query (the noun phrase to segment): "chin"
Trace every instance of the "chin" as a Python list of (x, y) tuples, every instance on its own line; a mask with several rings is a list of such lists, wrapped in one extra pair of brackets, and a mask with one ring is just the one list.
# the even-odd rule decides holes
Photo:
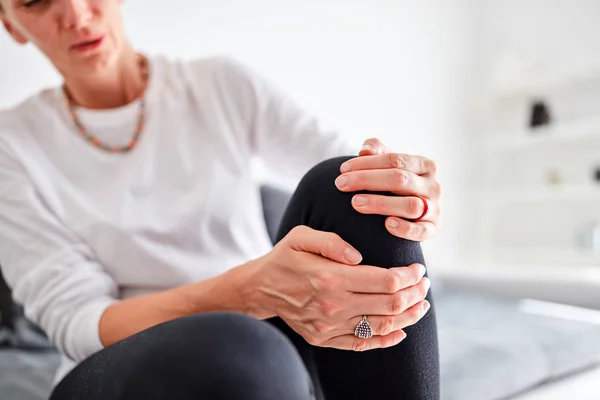
[(117, 51), (105, 51), (95, 52), (93, 54), (77, 55), (73, 63), (71, 64), (83, 72), (84, 70), (86, 74), (93, 74), (100, 73), (109, 69), (116, 63), (119, 57)]

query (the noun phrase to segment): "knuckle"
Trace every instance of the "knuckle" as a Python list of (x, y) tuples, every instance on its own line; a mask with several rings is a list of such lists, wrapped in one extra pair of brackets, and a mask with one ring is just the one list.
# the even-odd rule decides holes
[(362, 352), (367, 350), (368, 348), (368, 344), (367, 339), (361, 338), (355, 339), (352, 345), (352, 350), (358, 352)]
[(420, 306), (413, 307), (415, 308), (414, 310), (409, 317), (406, 323), (406, 326), (409, 326), (414, 325), (422, 319), (425, 314), (424, 310), (423, 312), (423, 307), (419, 305)]
[(407, 210), (411, 217), (418, 217), (423, 213), (423, 209), (424, 209), (422, 200), (418, 198), (414, 197), (409, 197), (411, 198), (408, 198)]
[(390, 310), (392, 314), (396, 315), (401, 313), (406, 309), (407, 305), (407, 300), (403, 293), (398, 293), (393, 295), (392, 294), (391, 308)]
[(419, 321), (421, 320), (424, 315), (424, 312), (422, 311), (422, 307), (418, 307), (418, 309), (413, 312), (409, 321), (410, 325), (414, 325)]
[(389, 163), (392, 168), (396, 168), (400, 169), (405, 168), (406, 164), (405, 160), (404, 159), (401, 154), (395, 153), (389, 153), (388, 157)]
[(413, 310), (407, 317), (404, 324), (404, 327), (410, 326), (416, 324), (420, 320), (422, 316), (420, 311), (416, 310)]
[(382, 337), (381, 340), (381, 347), (384, 348), (390, 347), (394, 345), (395, 343), (395, 339), (392, 337)]
[(418, 268), (414, 268), (414, 272), (411, 279), (411, 284), (408, 286), (413, 286), (419, 284), (424, 278), (424, 276), (421, 276), (421, 274)]
[(385, 292), (390, 294), (395, 293), (402, 289), (402, 281), (400, 277), (397, 273), (390, 271), (389, 273), (385, 275), (384, 288)]
[(321, 293), (330, 291), (334, 289), (338, 286), (337, 283), (337, 279), (336, 275), (328, 271), (321, 271), (318, 276), (317, 281), (315, 284), (317, 292)]
[(443, 190), (442, 186), (439, 181), (435, 181), (432, 185), (432, 191), (435, 197), (441, 197)]
[(429, 229), (427, 224), (422, 224), (424, 225), (417, 225), (414, 229), (414, 233), (417, 240), (418, 241), (420, 241), (425, 240), (428, 236)]
[(335, 315), (336, 314), (338, 310), (338, 306), (335, 302), (326, 300), (322, 300), (317, 303), (317, 307), (321, 313), (327, 317), (331, 317)]
[(302, 234), (307, 232), (309, 229), (307, 226), (303, 225), (298, 225), (291, 229), (290, 234), (293, 236), (303, 235)]
[(396, 229), (399, 235), (400, 235), (407, 238), (413, 236), (414, 229), (415, 224), (411, 223), (407, 223), (409, 224), (402, 224), (397, 228)]
[(438, 168), (437, 163), (432, 160), (428, 159), (424, 159), (423, 161), (423, 165), (427, 171), (428, 171), (433, 174), (436, 174), (438, 170)]
[(422, 225), (420, 230), (419, 231), (419, 238), (420, 240), (424, 240), (428, 238), (429, 236), (429, 232), (431, 229), (428, 224), (423, 224), (425, 225)]
[(418, 286), (418, 292), (419, 298), (423, 299), (426, 297), (428, 290), (426, 284), (428, 278), (426, 278), (422, 280)]
[(336, 234), (332, 232), (328, 232), (326, 237), (325, 250), (327, 254), (327, 256), (332, 256), (330, 255), (336, 254), (336, 248), (340, 242), (340, 237)]
[(308, 228), (304, 225), (298, 225), (293, 228), (292, 228), (291, 232), (296, 233), (301, 233), (305, 231), (305, 228)]
[(373, 211), (378, 212), (384, 214), (389, 214), (390, 212), (389, 207), (386, 202), (387, 197), (385, 196), (374, 196), (373, 199), (372, 205)]
[(394, 182), (399, 185), (404, 185), (409, 182), (407, 181), (409, 180), (408, 175), (406, 172), (400, 169), (394, 169), (396, 170), (392, 170), (392, 177)]
[(385, 316), (387, 317), (381, 317), (381, 319), (379, 323), (378, 322), (378, 327), (377, 332), (382, 336), (388, 335), (394, 331), (394, 321), (393, 317), (389, 316)]

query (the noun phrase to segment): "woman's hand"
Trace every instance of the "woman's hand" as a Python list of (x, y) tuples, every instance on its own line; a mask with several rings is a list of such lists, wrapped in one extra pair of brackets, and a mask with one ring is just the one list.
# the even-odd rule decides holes
[[(395, 346), (406, 337), (402, 329), (419, 321), (429, 309), (429, 303), (424, 300), (430, 285), (429, 278), (423, 278), (425, 271), (424, 266), (416, 264), (406, 267), (387, 269), (372, 266), (358, 265), (362, 258), (358, 252), (336, 234), (318, 231), (305, 226), (297, 226), (266, 255), (252, 262), (254, 267), (244, 285), (246, 291), (245, 295), (252, 297), (253, 308), (267, 310), (265, 314), (279, 316), (309, 343), (316, 346), (359, 351)], [(368, 339), (358, 338), (353, 333), (363, 315), (367, 315), (375, 335)]]
[[(391, 217), (386, 219), (386, 228), (392, 235), (415, 241), (423, 241), (435, 235), (439, 223), (441, 210), (441, 186), (437, 179), (437, 166), (433, 161), (423, 157), (390, 152), (379, 139), (368, 139), (357, 157), (347, 161), (340, 168), (341, 175), (337, 178), (335, 183), (339, 190), (346, 192), (362, 191), (360, 190), (390, 192), (401, 196), (388, 196), (369, 194), (355, 195), (352, 200), (353, 207), (360, 213), (385, 215)], [(419, 222), (410, 221), (422, 216), (425, 211), (425, 204), (421, 197), (427, 201), (428, 210)]]

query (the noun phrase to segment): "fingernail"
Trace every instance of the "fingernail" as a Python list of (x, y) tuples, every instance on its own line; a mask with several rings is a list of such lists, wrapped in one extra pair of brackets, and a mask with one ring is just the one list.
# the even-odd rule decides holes
[(371, 150), (372, 148), (372, 146), (368, 144), (366, 144), (362, 146), (361, 150)]
[(392, 219), (388, 219), (387, 221), (387, 225), (391, 228), (396, 228), (400, 225), (399, 224), (396, 220)]
[(338, 188), (342, 188), (348, 185), (348, 178), (345, 176), (341, 176), (336, 179), (335, 183)]
[(345, 259), (351, 263), (359, 263), (362, 259), (362, 257), (359, 252), (354, 249), (348, 246), (344, 252), (344, 255)]
[(355, 196), (354, 199), (354, 204), (358, 206), (366, 206), (368, 203), (368, 199), (364, 196)]
[(419, 265), (419, 272), (421, 279), (425, 274), (426, 270), (425, 266), (421, 265)]
[(423, 312), (427, 312), (430, 308), (430, 303), (428, 301), (424, 301), (422, 304)]
[(347, 162), (346, 162), (342, 164), (340, 168), (341, 173), (344, 173), (349, 172), (352, 168), (352, 167), (351, 163)]

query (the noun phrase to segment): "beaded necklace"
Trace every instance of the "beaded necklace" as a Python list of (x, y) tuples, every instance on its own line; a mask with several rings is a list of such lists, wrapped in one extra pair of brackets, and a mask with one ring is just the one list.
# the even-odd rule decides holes
[(144, 84), (143, 88), (141, 92), (140, 110), (134, 134), (132, 138), (127, 145), (121, 146), (111, 146), (104, 143), (88, 132), (81, 122), (76, 112), (73, 98), (65, 86), (63, 88), (65, 95), (65, 99), (66, 105), (72, 120), (79, 134), (87, 141), (97, 148), (110, 153), (126, 153), (132, 151), (136, 146), (145, 124), (146, 114), (146, 103), (145, 94), (148, 84), (148, 78), (149, 74), (148, 67), (148, 63), (145, 57), (140, 56), (140, 67)]

